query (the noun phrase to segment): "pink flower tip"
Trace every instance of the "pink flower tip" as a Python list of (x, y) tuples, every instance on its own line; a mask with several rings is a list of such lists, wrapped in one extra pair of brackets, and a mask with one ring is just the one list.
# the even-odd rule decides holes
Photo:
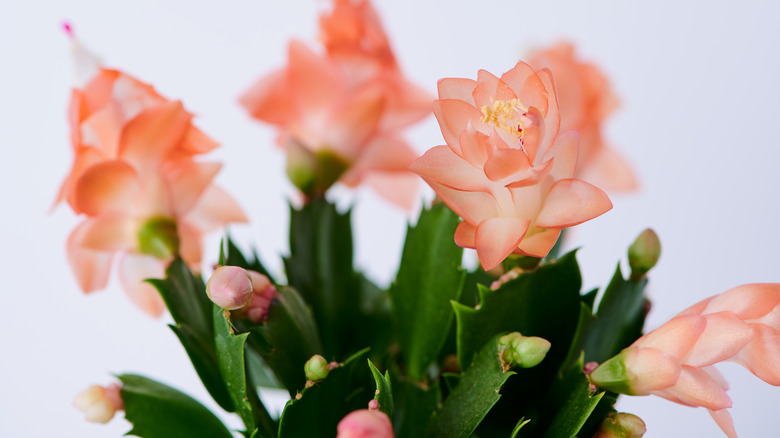
[(70, 39), (75, 38), (73, 27), (69, 21), (63, 21), (62, 26), (63, 29), (66, 34)]
[(252, 290), (252, 295), (247, 304), (236, 312), (235, 316), (248, 319), (255, 324), (264, 323), (268, 318), (269, 311), (273, 301), (278, 294), (277, 290), (268, 277), (255, 271), (248, 271), (248, 273), (251, 278)]
[(341, 420), (337, 427), (337, 438), (393, 438), (394, 434), (392, 425), (387, 415), (378, 410), (361, 409), (350, 413)]
[(211, 301), (221, 308), (227, 310), (235, 310), (244, 307), (249, 302), (253, 292), (252, 279), (249, 273), (242, 268), (234, 266), (221, 266), (214, 271), (206, 286), (206, 291)]
[(379, 403), (376, 399), (372, 399), (368, 404), (368, 409), (374, 411), (379, 409)]

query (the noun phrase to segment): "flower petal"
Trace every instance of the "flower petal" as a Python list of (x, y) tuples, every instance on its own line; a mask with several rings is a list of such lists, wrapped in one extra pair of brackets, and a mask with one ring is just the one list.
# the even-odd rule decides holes
[(479, 131), (487, 130), (481, 120), (482, 114), (477, 108), (461, 100), (449, 99), (438, 100), (433, 103), (433, 111), (438, 122), (446, 142), (453, 150), (457, 155), (462, 155), (461, 149), (459, 145), (459, 138), (462, 133), (470, 124)]
[(483, 171), (471, 165), (453, 152), (447, 146), (436, 146), (427, 151), (409, 166), (409, 170), (419, 175), (427, 180), (431, 180), (455, 189), (469, 191), (484, 191), (488, 184)]
[(466, 220), (472, 223), (479, 223), (486, 219), (492, 218), (498, 216), (498, 204), (495, 198), (488, 193), (477, 191), (466, 191), (454, 189), (427, 178), (423, 178), (446, 204), (457, 214)]
[(132, 166), (123, 161), (114, 160), (110, 161), (103, 161), (88, 168), (75, 183), (74, 209), (75, 213), (82, 213), (92, 216), (115, 212), (128, 211), (139, 192), (140, 186), (138, 176)]
[(544, 84), (533, 69), (526, 63), (520, 61), (513, 68), (502, 75), (501, 80), (514, 90), (517, 97), (526, 108), (534, 107), (538, 109), (542, 116), (546, 116), (548, 109), (548, 94), (552, 93), (553, 99), (549, 100), (554, 100), (554, 90), (546, 90)]
[(67, 255), (68, 261), (79, 285), (83, 292), (87, 293), (102, 289), (107, 285), (114, 253), (110, 251), (100, 251), (84, 247), (83, 240), (85, 232), (89, 226), (90, 219), (88, 219), (77, 226), (70, 235), (67, 241)]
[(528, 157), (524, 151), (520, 149), (508, 148), (497, 148), (490, 152), (489, 157), (484, 166), (484, 175), (488, 177), (491, 181), (498, 182), (519, 173), (527, 172), (530, 167), (530, 163)]
[(239, 98), (239, 102), (249, 113), (253, 117), (271, 124), (283, 125), (290, 122), (294, 112), (290, 95), (289, 76), (287, 69), (280, 69), (269, 74), (263, 77), (256, 82)]
[(437, 84), (439, 99), (455, 99), (463, 101), (472, 106), (476, 106), (472, 93), (477, 86), (477, 82), (471, 79), (463, 78), (446, 78), (438, 80)]
[(712, 314), (703, 315), (706, 321), (705, 330), (699, 335), (698, 339), (686, 356), (681, 361), (683, 365), (695, 367), (705, 367), (729, 359), (735, 355), (753, 339), (754, 331), (751, 326), (742, 321), (731, 310)]
[(639, 187), (639, 182), (629, 163), (612, 148), (601, 146), (591, 158), (580, 174), (580, 178), (589, 182), (610, 192), (617, 191), (636, 191)]
[(557, 241), (561, 233), (561, 229), (548, 228), (541, 231), (536, 231), (540, 228), (536, 228), (533, 233), (526, 233), (526, 235), (520, 243), (517, 250), (524, 255), (541, 258), (547, 256), (550, 251)]
[(742, 285), (731, 289), (719, 295), (712, 298), (703, 313), (712, 313), (729, 310), (735, 313), (740, 319), (747, 320), (758, 319), (772, 311), (780, 302), (780, 284), (774, 283), (758, 283)]
[(248, 220), (242, 209), (232, 197), (222, 189), (213, 184), (208, 186), (192, 210), (186, 215), (185, 219), (202, 233), (206, 233), (223, 227), (229, 223), (243, 222), (247, 222)]
[(152, 256), (133, 254), (126, 254), (120, 262), (119, 275), (120, 281), (130, 301), (150, 316), (155, 317), (160, 317), (165, 309), (165, 305), (161, 297), (155, 287), (143, 280), (151, 278), (161, 279), (165, 277), (165, 263), (162, 261)]
[(202, 131), (193, 125), (190, 125), (182, 141), (180, 148), (182, 152), (194, 155), (203, 154), (211, 151), (219, 147), (219, 143), (214, 140)]
[(719, 427), (726, 435), (729, 438), (738, 438), (736, 430), (734, 426), (733, 420), (728, 410), (726, 409), (715, 410), (707, 409), (713, 419)]
[(632, 346), (643, 348), (654, 348), (662, 351), (678, 359), (683, 358), (691, 350), (701, 334), (706, 329), (706, 319), (699, 315), (687, 315), (683, 316), (678, 316), (670, 320), (661, 326), (638, 339)]
[(574, 179), (564, 179), (556, 182), (552, 187), (545, 201), (544, 206), (537, 219), (537, 226), (545, 228), (557, 228), (573, 226), (594, 218), (612, 209), (612, 204), (607, 195), (601, 190), (583, 181)]
[(475, 246), (480, 263), (485, 271), (495, 268), (499, 264), (510, 254), (515, 250), (525, 234), (530, 224), (530, 221), (511, 217), (497, 217), (484, 220), (476, 227), (475, 242)]
[(684, 402), (696, 406), (702, 406), (712, 410), (721, 410), (732, 406), (731, 400), (724, 389), (706, 372), (698, 368), (683, 366), (678, 379), (674, 385), (666, 390), (670, 394), (677, 397)]
[(454, 236), (455, 243), (459, 246), (465, 248), (475, 248), (475, 241), (476, 227), (470, 223), (464, 220), (465, 221), (460, 222), (455, 231)]
[(324, 57), (315, 53), (300, 41), (294, 40), (289, 43), (288, 52), (289, 61), (288, 72), (289, 86), (296, 112), (304, 115), (304, 118), (312, 117), (319, 118), (322, 113), (331, 107), (333, 102), (337, 102), (342, 91), (338, 73), (335, 66)]
[(180, 160), (173, 163), (169, 163), (164, 169), (164, 174), (171, 192), (171, 199), (174, 204), (174, 210), (177, 215), (183, 215), (192, 208), (209, 185), (210, 185), (222, 166), (222, 163), (196, 162), (189, 160)]
[(113, 214), (109, 215), (103, 215), (86, 221), (81, 239), (82, 246), (89, 249), (103, 251), (131, 251), (136, 249), (138, 244), (137, 237), (138, 222), (131, 217), (119, 214)]
[(192, 116), (185, 111), (180, 101), (165, 102), (142, 111), (125, 125), (119, 140), (119, 153), (120, 157), (142, 168), (149, 165), (158, 163), (170, 153), (181, 142), (188, 130)]
[(741, 351), (737, 355), (734, 360), (762, 380), (774, 386), (780, 386), (780, 343), (780, 333), (776, 330), (763, 324), (755, 323), (751, 325), (756, 333), (754, 339)]
[(497, 101), (511, 101), (517, 97), (512, 89), (505, 83), (491, 73), (485, 70), (478, 70), (478, 76), (477, 85), (473, 90), (472, 95), (477, 108), (482, 108), (485, 106), (490, 106)]
[(374, 190), (380, 196), (407, 212), (412, 210), (416, 204), (418, 199), (417, 195), (419, 190), (419, 178), (410, 173), (375, 171), (367, 174), (364, 180), (366, 184)]
[(552, 147), (545, 155), (543, 161), (545, 162), (554, 158), (555, 162), (550, 174), (556, 180), (574, 178), (577, 163), (579, 148), (579, 137), (576, 131), (568, 131), (559, 135)]

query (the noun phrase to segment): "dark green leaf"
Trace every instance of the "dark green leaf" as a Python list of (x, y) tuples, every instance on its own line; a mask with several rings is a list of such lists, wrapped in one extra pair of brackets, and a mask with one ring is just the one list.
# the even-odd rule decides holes
[(363, 362), (367, 350), (363, 350), (350, 357), (344, 364), (332, 370), (325, 379), (302, 391), (299, 397), (294, 398), (287, 403), (280, 419), (279, 432), (279, 438), (333, 438), (336, 434), (336, 428), (339, 421), (351, 411), (362, 408), (366, 408), (373, 395), (373, 388), (362, 385), (371, 381)]
[(585, 352), (585, 362), (596, 361), (600, 363), (612, 357), (628, 346), (640, 336), (646, 315), (646, 299), (643, 293), (647, 282), (647, 278), (624, 280), (619, 264), (614, 275), (599, 304), (595, 320), (588, 326), (587, 335), (584, 339), (582, 348)]
[(425, 437), (437, 437), (448, 438), (469, 437), (500, 397), (500, 391), (507, 379), (515, 373), (511, 371), (504, 371), (498, 352), (497, 342), (500, 335), (496, 335), (483, 346), (454, 389), (441, 407), (434, 415), (426, 429)]
[(126, 374), (118, 376), (123, 385), (121, 392), (124, 403), (125, 417), (134, 427), (126, 434), (147, 438), (166, 438), (182, 436), (197, 438), (229, 438), (233, 436), (214, 414), (194, 399), (179, 391), (156, 381), (137, 375)]
[(247, 430), (252, 431), (256, 428), (251, 405), (248, 401), (244, 355), (244, 346), (249, 333), (236, 335), (232, 333), (230, 322), (223, 314), (223, 310), (214, 305), (215, 344), (220, 372), (229, 392), (232, 402), (245, 425)]
[(471, 308), (458, 303), (453, 303), (457, 322), (458, 358), (461, 365), (471, 363), (473, 356), (490, 339), (499, 333), (517, 331), (526, 336), (539, 336), (551, 342), (552, 346), (547, 359), (553, 362), (561, 361), (565, 356), (576, 326), (580, 303), (581, 278), (574, 251), (553, 263), (543, 265), (533, 271), (523, 274), (504, 284), (496, 291), (480, 286), (480, 303), (478, 308)]
[(176, 324), (172, 329), (184, 347), (199, 377), (214, 400), (226, 411), (233, 412), (234, 408), (226, 387), (220, 375), (215, 352), (213, 329), (212, 304), (205, 291), (205, 285), (199, 276), (195, 276), (181, 259), (177, 258), (168, 266), (165, 280), (146, 280), (158, 289)]
[(304, 387), (306, 380), (304, 373), (304, 364), (314, 355), (323, 353), (316, 327), (314, 325), (311, 311), (303, 300), (294, 289), (287, 287), (279, 288), (279, 293), (270, 306), (267, 320), (264, 325), (252, 327), (249, 340), (251, 347), (261, 355), (266, 363), (275, 373), (292, 397)]
[(360, 330), (354, 325), (359, 319), (361, 282), (353, 267), (353, 254), (350, 212), (343, 214), (337, 212), (335, 206), (322, 199), (314, 199), (298, 211), (291, 207), (290, 226), (290, 257), (284, 260), (289, 284), (298, 290), (307, 303), (311, 306), (321, 338), (325, 356), (330, 359), (343, 357), (350, 352), (362, 348), (354, 340)]
[(586, 421), (594, 410), (605, 393), (601, 392), (591, 396), (589, 387), (590, 383), (582, 370), (582, 360), (572, 366), (554, 386), (548, 406), (544, 413), (556, 412), (550, 424), (546, 429), (545, 438), (573, 438), (577, 436)]
[(442, 203), (422, 211), (416, 227), (409, 227), (398, 274), (390, 292), (393, 308), (393, 316), (407, 375), (414, 380), (423, 380), (427, 369), (437, 356), (445, 341), (453, 316), (450, 300), (458, 300), (462, 291), (465, 273), (460, 269), (462, 249), (454, 244), (453, 236), (460, 218)]
[(256, 386), (266, 388), (273, 388), (284, 389), (283, 385), (278, 380), (274, 373), (261, 357), (258, 351), (252, 348), (248, 348), (245, 350), (246, 354), (246, 362), (247, 372), (251, 382)]
[(376, 389), (374, 398), (379, 404), (379, 409), (387, 414), (392, 423), (394, 416), (393, 394), (390, 380), (389, 371), (383, 376), (370, 360), (368, 360), (369, 367), (373, 376), (376, 385)]
[(521, 429), (531, 421), (530, 419), (521, 418), (517, 423), (511, 434), (510, 438), (516, 438)]
[(395, 436), (407, 438), (426, 438), (425, 429), (441, 400), (441, 391), (437, 380), (428, 385), (406, 380), (399, 380), (397, 373), (392, 374), (394, 393), (394, 405), (395, 409), (394, 422)]

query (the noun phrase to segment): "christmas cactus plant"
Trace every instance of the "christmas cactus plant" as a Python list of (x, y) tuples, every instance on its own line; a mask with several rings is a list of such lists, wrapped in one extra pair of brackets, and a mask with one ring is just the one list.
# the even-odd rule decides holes
[[(617, 263), (612, 280), (601, 289), (584, 290), (576, 251), (559, 253), (567, 228), (595, 218), (613, 208), (606, 191), (631, 190), (638, 184), (628, 164), (602, 140), (601, 123), (617, 102), (599, 69), (578, 59), (572, 46), (563, 44), (533, 54), (498, 76), (481, 69), (471, 78), (441, 78), (436, 99), (404, 76), (376, 13), (368, 1), (336, 0), (320, 17), (321, 49), (293, 40), (288, 47), (288, 65), (262, 76), (239, 100), (252, 117), (278, 128), (278, 143), (286, 152), (288, 176), (301, 195), (290, 203), (289, 254), (283, 258), (284, 273), (270, 271), (257, 255), (244, 252), (226, 235), (219, 254), (203, 255), (201, 244), (203, 234), (247, 219), (236, 202), (212, 182), (221, 165), (199, 160), (218, 144), (194, 125), (182, 102), (165, 98), (152, 87), (120, 71), (105, 68), (73, 38), (83, 83), (73, 91), (69, 115), (75, 159), (58, 197), (84, 218), (67, 240), (68, 260), (84, 293), (105, 288), (115, 258), (120, 258), (118, 276), (132, 303), (155, 317), (167, 310), (175, 323), (170, 325), (208, 393), (225, 413), (237, 415), (244, 427), (231, 431), (217, 415), (180, 390), (140, 375), (120, 374), (115, 385), (90, 387), (74, 402), (90, 421), (107, 422), (120, 410), (132, 427), (128, 434), (143, 437), (404, 437), (641, 437), (647, 428), (639, 416), (615, 411), (619, 395), (656, 395), (684, 405), (706, 407), (726, 436), (736, 437), (726, 384), (713, 365), (731, 359), (767, 383), (780, 386), (780, 284), (745, 284), (692, 306), (654, 331), (642, 332), (650, 303), (644, 291), (661, 251), (658, 235), (648, 229), (628, 243), (628, 266)], [(393, 204), (409, 209), (416, 205), (420, 180), (437, 194), (409, 225), (395, 279), (384, 289), (354, 267), (351, 210), (337, 207), (330, 187), (366, 185)], [(403, 130), (433, 112), (444, 140), (419, 157), (403, 137)], [(283, 389), (289, 398), (279, 416), (262, 401), (261, 394), (267, 388)], [(200, 271), (203, 258), (218, 261), (212, 270)]]

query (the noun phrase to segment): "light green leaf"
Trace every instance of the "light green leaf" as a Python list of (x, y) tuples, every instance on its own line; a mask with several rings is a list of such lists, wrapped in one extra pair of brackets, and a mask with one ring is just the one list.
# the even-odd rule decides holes
[(370, 360), (367, 360), (376, 385), (376, 389), (374, 398), (379, 404), (379, 408), (382, 412), (386, 413), (391, 421), (392, 423), (394, 416), (393, 394), (390, 380), (389, 371), (383, 376)]
[(229, 320), (223, 314), (223, 310), (214, 305), (215, 344), (219, 367), (221, 374), (237, 412), (246, 426), (246, 430), (253, 431), (256, 427), (251, 404), (248, 399), (244, 355), (244, 346), (249, 333), (236, 335), (232, 333)]

